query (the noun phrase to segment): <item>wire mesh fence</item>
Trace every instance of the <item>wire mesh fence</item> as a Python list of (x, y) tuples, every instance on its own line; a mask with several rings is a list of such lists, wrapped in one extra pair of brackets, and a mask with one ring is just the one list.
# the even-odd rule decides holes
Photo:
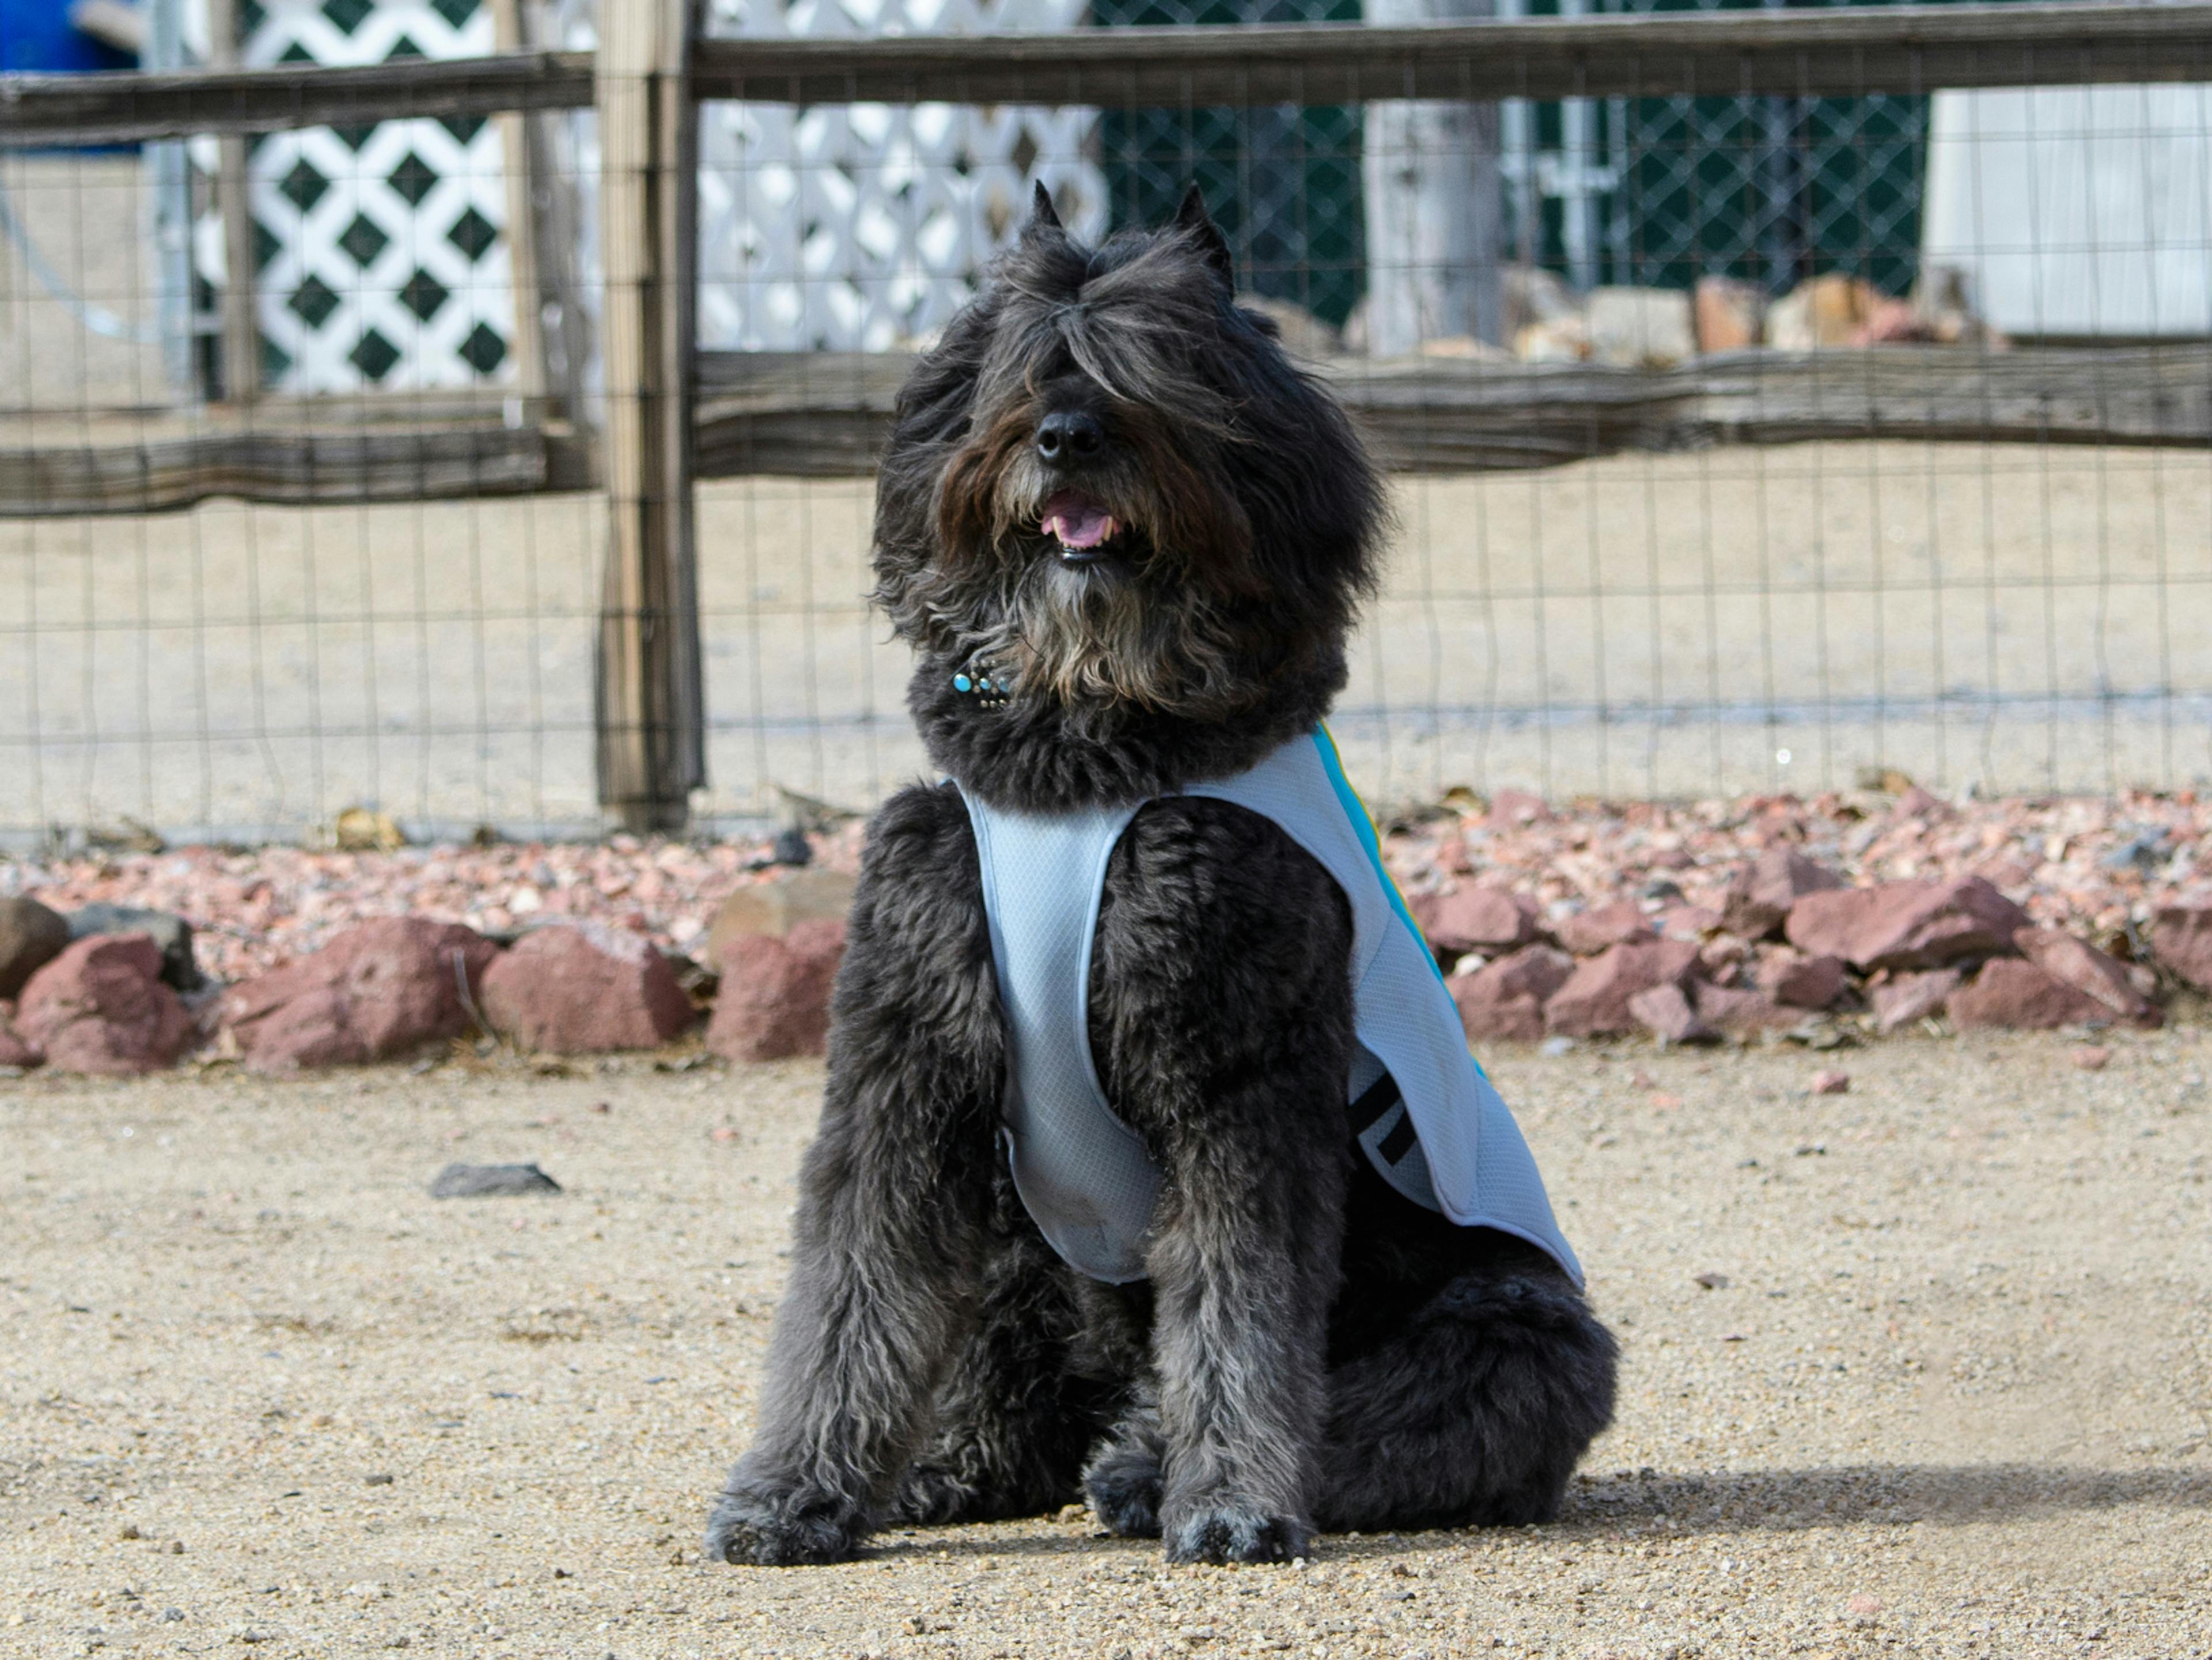
[[(873, 457), (900, 380), (1018, 228), (1034, 181), (1088, 237), (1158, 222), (1195, 179), (1231, 239), (1242, 291), (1345, 400), (1392, 471), (1401, 528), (1334, 722), (1355, 776), (1389, 801), (1471, 789), (1666, 797), (1843, 787), (1887, 769), (1940, 788), (2049, 792), (2194, 787), (2212, 773), (2212, 655), (2202, 605), (2212, 558), (2212, 11), (2196, 6), (1887, 8), (1565, 18), (1326, 3), (1177, 11), (1140, 0), (768, 7), (718, 0), (659, 70), (575, 0), (164, 0), (135, 80), (32, 87), (0, 125), (0, 840), (151, 828), (167, 838), (287, 839), (365, 805), (423, 835), (591, 833), (623, 809), (623, 733), (663, 734), (696, 825), (772, 818), (798, 795), (859, 809), (926, 767), (903, 714), (906, 654), (866, 606)], [(617, 58), (696, 113), (620, 125)], [(696, 666), (625, 702), (635, 657), (696, 633)], [(655, 578), (655, 538), (684, 551)]]

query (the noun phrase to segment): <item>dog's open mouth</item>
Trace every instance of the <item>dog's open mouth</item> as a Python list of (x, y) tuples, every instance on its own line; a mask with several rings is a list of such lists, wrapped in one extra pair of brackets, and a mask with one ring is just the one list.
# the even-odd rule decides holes
[(1061, 561), (1071, 565), (1088, 565), (1108, 557), (1127, 526), (1097, 501), (1076, 489), (1058, 491), (1045, 504), (1041, 517), (1041, 530), (1057, 543)]

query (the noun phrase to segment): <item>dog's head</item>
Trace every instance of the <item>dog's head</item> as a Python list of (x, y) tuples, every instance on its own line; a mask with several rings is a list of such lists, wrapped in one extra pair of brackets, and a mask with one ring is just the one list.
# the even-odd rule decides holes
[(906, 385), (879, 475), (875, 548), (877, 599), (932, 672), (973, 663), (1009, 684), (1014, 702), (1096, 727), (1122, 714), (1227, 721), (1291, 698), (1325, 704), (1342, 682), (1342, 640), (1371, 578), (1384, 508), (1376, 474), (1333, 397), (1285, 358), (1270, 320), (1235, 303), (1229, 250), (1194, 189), (1174, 224), (1155, 234), (1122, 234), (1092, 249), (1066, 234), (1040, 185), (1032, 220)]

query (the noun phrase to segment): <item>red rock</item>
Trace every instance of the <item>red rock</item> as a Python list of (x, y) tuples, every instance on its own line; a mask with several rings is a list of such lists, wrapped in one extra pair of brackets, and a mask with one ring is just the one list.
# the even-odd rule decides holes
[(0, 897), (0, 999), (15, 1000), (33, 974), (56, 957), (70, 943), (70, 930), (67, 917), (28, 896)]
[(1964, 977), (1956, 969), (1894, 975), (1869, 988), (1870, 1000), (1879, 1030), (1884, 1033), (1942, 1012)]
[(1536, 944), (1491, 963), (1474, 973), (1453, 976), (1448, 982), (1469, 1042), (1505, 1041), (1534, 1042), (1543, 1037), (1543, 1006), (1574, 971), (1573, 959), (1563, 952)]
[(808, 921), (845, 919), (857, 891), (857, 878), (852, 873), (811, 866), (775, 873), (771, 878), (738, 888), (720, 904), (710, 926), (704, 961), (719, 964), (725, 948), (732, 940), (748, 935), (786, 936), (793, 927)]
[(1909, 301), (1894, 298), (1877, 299), (1851, 339), (1851, 344), (1861, 346), (1925, 342), (1934, 337), (1930, 325)]
[(1893, 809), (1894, 815), (1900, 818), (1924, 817), (1933, 814), (1948, 814), (1951, 810), (1942, 800), (1916, 783), (1911, 784), (1899, 795)]
[(795, 924), (783, 939), (768, 935), (738, 936), (726, 944), (720, 963), (722, 976), (706, 1041), (711, 1049), (733, 1061), (757, 1061), (823, 1053), (826, 1045), (831, 992), (847, 937), (843, 921), (820, 919)]
[(1739, 936), (1722, 931), (1714, 931), (1704, 934), (1699, 944), (1699, 959), (1704, 969), (1717, 980), (1733, 982), (1739, 967), (1752, 955), (1752, 946)]
[(1757, 284), (1724, 277), (1699, 277), (1692, 291), (1697, 350), (1707, 354), (1745, 349), (1759, 344), (1766, 304), (1765, 291)]
[(1650, 941), (1656, 937), (1635, 900), (1625, 899), (1562, 918), (1553, 929), (1560, 944), (1577, 957), (1595, 957), (1618, 945)]
[(1707, 1025), (1726, 1034), (1748, 1037), (1768, 1031), (1790, 1029), (1803, 1020), (1803, 1009), (1784, 1007), (1765, 991), (1698, 983), (1694, 988), (1694, 1005), (1698, 1016)]
[(1784, 948), (1776, 948), (1763, 956), (1756, 976), (1758, 986), (1777, 1001), (1802, 1010), (1826, 1010), (1841, 998), (1846, 988), (1844, 963), (1832, 956), (1806, 957)]
[(1811, 1092), (1815, 1095), (1838, 1095), (1849, 1092), (1850, 1079), (1849, 1074), (1839, 1070), (1829, 1069), (1817, 1073), (1811, 1083)]
[(1948, 881), (1915, 880), (1804, 894), (1791, 906), (1784, 929), (1790, 942), (1809, 955), (1834, 955), (1865, 970), (1938, 968), (1954, 963), (2014, 953), (2014, 933), (2030, 924), (2026, 913), (1979, 877), (1968, 877)]
[(1657, 932), (1664, 937), (1700, 942), (1721, 928), (1722, 913), (1708, 907), (1677, 903), (1665, 909), (1657, 920)]
[(2180, 979), (2202, 991), (2212, 992), (2212, 905), (2179, 905), (2161, 908), (2155, 913), (2151, 930), (2151, 946), (2157, 963)]
[(682, 1033), (696, 1014), (671, 965), (649, 940), (630, 933), (590, 924), (544, 926), (532, 931), (489, 964), (483, 974), (478, 1001), (493, 1031), (526, 1049), (558, 1054), (582, 1054), (656, 1047)]
[(1788, 847), (1766, 849), (1751, 865), (1740, 868), (1732, 879), (1723, 903), (1722, 927), (1753, 941), (1774, 934), (1799, 898), (1808, 893), (1845, 888), (1843, 878)]
[(176, 1061), (193, 1032), (190, 1017), (174, 990), (160, 981), (163, 958), (160, 948), (145, 934), (99, 935), (76, 942), (32, 976), (17, 1007), (16, 1027), (19, 1036), (44, 1053), (46, 1062), (58, 1071), (128, 1076), (165, 1068)]
[(2047, 1030), (2111, 1018), (2111, 1012), (2099, 1000), (2031, 963), (2015, 958), (2002, 958), (1987, 963), (1973, 981), (1949, 996), (1948, 1011), (1951, 1019), (1960, 1030), (1990, 1027), (2025, 1030)]
[(2084, 1045), (2075, 1048), (2070, 1054), (2071, 1063), (2078, 1069), (2087, 1071), (2100, 1071), (2110, 1062), (2112, 1052), (2107, 1046)]
[(271, 1072), (375, 1061), (462, 1035), (475, 1024), (471, 1005), (499, 947), (468, 927), (410, 917), (373, 920), (347, 930), (319, 951), (245, 983), (225, 998), (224, 1018), (252, 1069)]
[(1449, 893), (1421, 895), (1411, 903), (1415, 919), (1434, 951), (1447, 958), (1471, 952), (1491, 953), (1514, 951), (1532, 942), (1537, 936), (1537, 909), (1534, 900), (1493, 887), (1464, 885)]
[(1715, 1041), (1721, 1034), (1702, 1019), (1680, 984), (1665, 982), (1637, 993), (1627, 1000), (1629, 1011), (1638, 1023), (1666, 1043), (1683, 1043)]
[(1626, 1033), (1638, 1025), (1628, 1004), (1636, 994), (1662, 984), (1683, 985), (1698, 967), (1696, 947), (1681, 941), (1646, 941), (1615, 945), (1601, 955), (1580, 963), (1545, 1006), (1547, 1032), (1557, 1036), (1589, 1037)]
[(2017, 931), (2014, 940), (2024, 957), (2047, 974), (2097, 1000), (2109, 1013), (2143, 1027), (2160, 1025), (2162, 1018), (2155, 1005), (2134, 984), (2126, 965), (2086, 942), (2057, 929), (2029, 927)]
[(1510, 787), (1498, 790), (1492, 797), (1487, 817), (1491, 823), (1510, 826), (1546, 823), (1553, 817), (1547, 805), (1540, 797), (1527, 792)]
[(15, 1004), (0, 1000), (0, 1066), (27, 1069), (39, 1067), (44, 1061), (43, 1052), (19, 1032), (14, 1023)]

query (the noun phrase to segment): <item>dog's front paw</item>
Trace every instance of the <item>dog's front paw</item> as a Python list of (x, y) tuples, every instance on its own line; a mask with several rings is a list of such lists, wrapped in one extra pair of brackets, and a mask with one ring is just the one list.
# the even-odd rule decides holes
[(860, 1518), (845, 1506), (823, 1499), (811, 1500), (796, 1492), (778, 1493), (757, 1481), (733, 1480), (731, 1487), (721, 1495), (710, 1516), (705, 1542), (707, 1559), (742, 1565), (776, 1566), (833, 1563), (852, 1557), (864, 1532)]
[(1312, 1529), (1302, 1521), (1231, 1505), (1199, 1505), (1166, 1523), (1164, 1533), (1167, 1559), (1173, 1563), (1254, 1563), (1285, 1561), (1309, 1554)]
[(1117, 1446), (1096, 1459), (1083, 1473), (1085, 1499), (1100, 1523), (1111, 1532), (1123, 1537), (1156, 1537), (1160, 1535), (1161, 1469), (1158, 1457), (1147, 1450)]

